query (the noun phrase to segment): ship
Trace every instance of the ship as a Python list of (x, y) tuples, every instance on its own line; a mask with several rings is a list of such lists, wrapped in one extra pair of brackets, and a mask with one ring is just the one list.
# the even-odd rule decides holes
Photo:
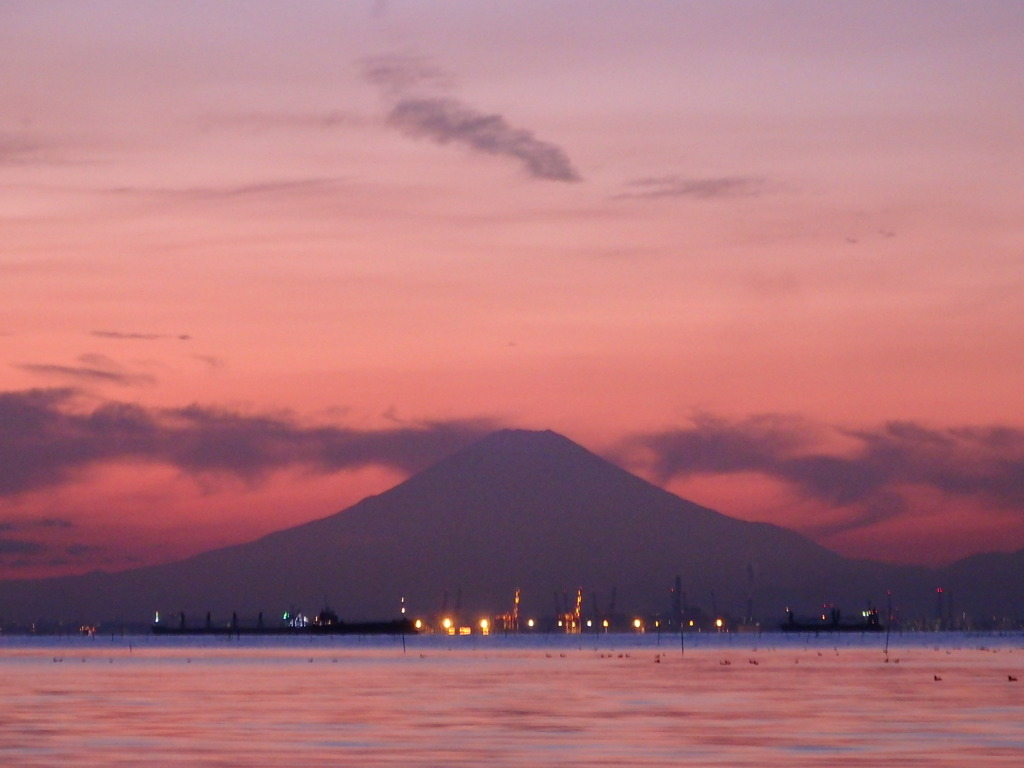
[(780, 625), (780, 629), (784, 632), (811, 632), (815, 633), (828, 632), (879, 632), (885, 629), (880, 620), (877, 609), (871, 609), (864, 611), (860, 619), (852, 621), (843, 619), (839, 610), (834, 608), (827, 615), (823, 614), (812, 619), (798, 619), (791, 610), (787, 610), (787, 620)]
[(161, 622), (159, 613), (150, 628), (154, 635), (217, 635), (230, 636), (253, 635), (407, 635), (419, 634), (415, 625), (407, 619), (353, 622), (342, 621), (333, 611), (326, 608), (310, 621), (300, 613), (285, 613), (278, 624), (264, 624), (262, 612), (254, 625), (239, 622), (237, 614), (233, 614), (230, 624), (214, 624), (208, 612), (204, 624), (197, 626), (188, 624), (184, 613), (178, 614), (178, 621), (173, 623)]

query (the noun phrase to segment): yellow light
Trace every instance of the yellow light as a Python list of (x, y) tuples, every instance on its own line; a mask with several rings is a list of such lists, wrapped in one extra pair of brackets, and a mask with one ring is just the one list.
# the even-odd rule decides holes
[(529, 619), (527, 622), (527, 626), (531, 628), (535, 627), (534, 626), (534, 621), (533, 619)]
[(639, 629), (642, 625), (642, 623), (641, 619), (637, 618), (633, 620), (633, 624), (634, 628)]
[(423, 623), (421, 619), (416, 619), (414, 623), (414, 626), (417, 630), (422, 629)]
[(592, 622), (591, 620), (587, 620), (586, 625), (588, 628), (592, 627)]
[(689, 626), (692, 627), (694, 626), (694, 621), (692, 620), (689, 621)]
[(606, 630), (609, 626), (609, 621), (606, 619), (602, 621), (602, 625)]
[(459, 635), (465, 636), (472, 634), (472, 627), (459, 627)]
[(490, 625), (489, 620), (485, 618), (480, 620), (479, 625), (482, 634), (487, 635), (489, 634)]
[(717, 619), (716, 618), (715, 624), (717, 628), (721, 628), (722, 627), (724, 622), (721, 618)]
[(447, 630), (452, 628), (452, 620), (446, 616), (442, 621), (443, 628)]

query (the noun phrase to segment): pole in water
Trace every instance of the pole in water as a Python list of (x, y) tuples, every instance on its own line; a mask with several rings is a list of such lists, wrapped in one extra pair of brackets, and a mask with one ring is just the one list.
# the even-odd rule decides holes
[(887, 612), (886, 631), (885, 654), (888, 659), (889, 645), (889, 640), (892, 621), (892, 602), (891, 597), (892, 593), (890, 589), (887, 594)]
[(404, 631), (402, 634), (402, 638), (403, 654), (407, 653), (406, 652), (406, 639)]

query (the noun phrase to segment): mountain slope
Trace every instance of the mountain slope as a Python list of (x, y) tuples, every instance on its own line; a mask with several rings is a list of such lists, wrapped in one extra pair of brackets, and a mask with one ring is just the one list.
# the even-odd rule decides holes
[(346, 619), (385, 618), (396, 615), (401, 597), (416, 616), (436, 613), (447, 590), (451, 607), (459, 600), (464, 611), (499, 612), (509, 607), (515, 589), (522, 589), (524, 613), (550, 616), (562, 594), (584, 588), (587, 609), (606, 609), (614, 594), (618, 610), (668, 613), (673, 579), (680, 574), (688, 603), (742, 617), (752, 603), (755, 616), (781, 617), (787, 605), (803, 612), (831, 602), (852, 613), (871, 602), (881, 607), (890, 588), (908, 605), (930, 605), (933, 574), (922, 569), (846, 559), (777, 526), (735, 520), (675, 496), (619, 468), (555, 433), (508, 430), (493, 434), (389, 490), (324, 519), (272, 534), (253, 542), (199, 555), (181, 562), (117, 573), (27, 582), (5, 582), (0, 590), (0, 620), (32, 620), (46, 615), (70, 622), (115, 619), (144, 622), (154, 612), (253, 616), (263, 610), (269, 617), (293, 605), (311, 614), (327, 602)]

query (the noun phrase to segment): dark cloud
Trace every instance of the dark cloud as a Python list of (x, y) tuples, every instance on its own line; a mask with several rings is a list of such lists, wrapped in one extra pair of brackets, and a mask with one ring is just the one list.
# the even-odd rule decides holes
[(42, 529), (69, 529), (74, 527), (74, 523), (69, 520), (58, 518), (42, 518), (38, 519), (34, 519), (11, 521), (0, 521), (0, 531), (5, 532), (9, 532), (19, 530)]
[(351, 430), (332, 426), (307, 427), (281, 416), (244, 415), (229, 411), (192, 406), (160, 413), (161, 433), (168, 459), (177, 466), (193, 472), (221, 471), (253, 479), (280, 467), (299, 464), (326, 472), (373, 464), (385, 465), (413, 472), (494, 429), (491, 423), (472, 421), (437, 422), (380, 431)]
[(4, 538), (0, 538), (0, 556), (9, 555), (35, 555), (46, 551), (48, 549), (45, 545), (35, 542)]
[(531, 131), (511, 125), (503, 115), (483, 112), (456, 99), (437, 97), (436, 90), (451, 86), (450, 78), (423, 58), (408, 56), (385, 56), (364, 59), (361, 63), (363, 78), (380, 89), (390, 104), (387, 123), (410, 137), (429, 139), (439, 144), (453, 144), (481, 153), (517, 160), (533, 178), (576, 183), (581, 177), (562, 148), (554, 144), (537, 138)]
[(88, 354), (79, 356), (78, 361), (80, 365), (74, 366), (54, 364), (21, 364), (14, 366), (21, 370), (38, 375), (95, 383), (109, 383), (124, 386), (147, 386), (156, 382), (152, 376), (125, 370), (113, 360), (101, 355)]
[(0, 422), (6, 426), (0, 433), (0, 497), (63, 484), (88, 468), (106, 463), (128, 461), (169, 464), (191, 474), (225, 473), (254, 482), (276, 470), (297, 465), (325, 473), (371, 465), (389, 466), (407, 472), (416, 471), (493, 430), (495, 425), (485, 421), (430, 422), (379, 431), (354, 430), (335, 426), (305, 426), (286, 415), (252, 415), (198, 406), (175, 409), (147, 409), (134, 404), (110, 402), (86, 410), (78, 406), (75, 390), (53, 389), (0, 393)]
[(651, 452), (651, 467), (660, 478), (667, 479), (678, 475), (701, 474), (725, 474), (761, 470), (777, 456), (789, 454), (813, 441), (815, 432), (812, 426), (797, 418), (774, 415), (758, 415), (737, 423), (728, 421), (708, 414), (694, 416), (692, 427), (634, 437), (630, 442)]
[(59, 518), (42, 518), (42, 519), (31, 521), (32, 527), (55, 529), (67, 529), (74, 528), (75, 524), (70, 520)]
[(93, 555), (100, 552), (106, 551), (105, 547), (81, 544), (75, 544), (66, 547), (64, 551), (68, 556), (75, 557), (80, 557), (89, 555)]
[(763, 181), (758, 178), (737, 176), (733, 177), (691, 178), (669, 175), (658, 177), (651, 177), (633, 180), (626, 184), (626, 191), (616, 195), (616, 199), (649, 199), (682, 197), (704, 199), (757, 195), (762, 189)]
[(573, 167), (566, 153), (556, 145), (537, 139), (530, 131), (513, 127), (500, 115), (483, 113), (450, 99), (425, 98), (403, 100), (394, 106), (388, 116), (388, 123), (410, 136), (429, 138), (439, 144), (457, 143), (480, 153), (510, 157), (520, 161), (531, 176), (540, 179), (568, 182), (580, 181), (581, 177)]
[(629, 440), (625, 450), (641, 448), (648, 453), (651, 469), (661, 480), (699, 475), (720, 475), (748, 472), (761, 474), (788, 483), (803, 495), (836, 507), (860, 506), (864, 514), (857, 521), (862, 524), (906, 511), (908, 491), (921, 488), (954, 499), (977, 499), (1000, 509), (1024, 511), (1024, 430), (1007, 427), (976, 427), (936, 430), (913, 422), (895, 421), (874, 430), (835, 430), (780, 416), (762, 416), (734, 422), (700, 415), (689, 428), (636, 436)]

